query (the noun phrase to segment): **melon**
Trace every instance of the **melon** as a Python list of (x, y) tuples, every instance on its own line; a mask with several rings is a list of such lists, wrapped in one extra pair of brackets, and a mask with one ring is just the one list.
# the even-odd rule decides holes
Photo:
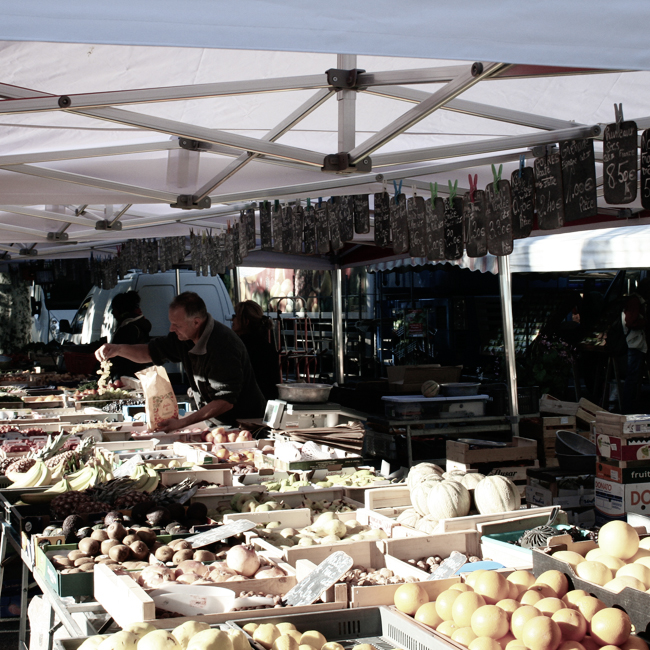
[(408, 508), (400, 514), (397, 518), (397, 523), (414, 528), (418, 522), (422, 518), (417, 512), (414, 508)]
[(469, 492), (465, 486), (455, 481), (445, 480), (431, 484), (428, 493), (427, 501), (428, 513), (432, 517), (438, 519), (452, 518), (465, 516), (469, 513), (471, 501)]
[(419, 519), (419, 520), (415, 525), (416, 529), (429, 535), (434, 534), (435, 531), (438, 525), (438, 520), (430, 516), (426, 516)]
[(461, 470), (451, 470), (446, 472), (442, 476), (444, 480), (456, 480), (457, 482), (461, 482), (461, 478), (467, 473)]
[(427, 398), (429, 398), (437, 396), (440, 390), (440, 385), (433, 380), (427, 380), (422, 384), (421, 389), (422, 395)]
[(443, 473), (443, 469), (437, 465), (432, 463), (420, 463), (410, 468), (407, 478), (407, 485), (411, 491), (419, 483), (431, 476), (436, 476), (441, 477)]
[(477, 472), (469, 472), (464, 474), (465, 475), (460, 478), (460, 482), (468, 489), (474, 489), (485, 477), (484, 475)]
[(411, 502), (416, 512), (422, 516), (425, 516), (429, 514), (428, 503), (428, 496), (431, 488), (438, 483), (444, 481), (438, 474), (428, 476), (425, 480), (417, 484), (411, 491)]
[(491, 514), (518, 510), (521, 505), (521, 497), (518, 488), (509, 478), (499, 475), (492, 475), (486, 477), (475, 486), (474, 495), (474, 500), (480, 514)]

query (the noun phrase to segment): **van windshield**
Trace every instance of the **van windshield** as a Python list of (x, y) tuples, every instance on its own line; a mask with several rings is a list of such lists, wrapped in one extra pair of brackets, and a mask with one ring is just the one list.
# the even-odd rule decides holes
[(71, 326), (72, 334), (82, 334), (83, 330), (83, 325), (90, 305), (92, 300), (93, 299), (89, 298), (83, 302), (72, 321)]

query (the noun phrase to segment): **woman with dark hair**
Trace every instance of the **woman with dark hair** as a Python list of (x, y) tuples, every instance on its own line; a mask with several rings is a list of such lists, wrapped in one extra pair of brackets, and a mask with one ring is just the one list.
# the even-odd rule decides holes
[(241, 338), (247, 349), (257, 383), (266, 400), (277, 399), (278, 393), (276, 385), (280, 382), (280, 375), (279, 356), (272, 333), (272, 321), (264, 313), (261, 307), (252, 300), (237, 303), (231, 329)]
[[(144, 316), (140, 308), (140, 296), (135, 290), (115, 295), (111, 303), (111, 311), (117, 323), (117, 328), (110, 343), (117, 344), (134, 344), (147, 343), (150, 339), (151, 324)], [(135, 372), (143, 369), (152, 364), (139, 364), (122, 357), (116, 357), (112, 361), (111, 375), (113, 379), (118, 379), (123, 376), (135, 376)]]

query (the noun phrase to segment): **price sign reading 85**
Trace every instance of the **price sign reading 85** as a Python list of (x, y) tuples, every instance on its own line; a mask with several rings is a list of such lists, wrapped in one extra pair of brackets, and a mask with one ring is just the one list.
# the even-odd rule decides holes
[(633, 202), (637, 195), (637, 124), (632, 121), (625, 121), (608, 125), (604, 131), (603, 160), (604, 181), (603, 186), (605, 201), (609, 204), (625, 204)]

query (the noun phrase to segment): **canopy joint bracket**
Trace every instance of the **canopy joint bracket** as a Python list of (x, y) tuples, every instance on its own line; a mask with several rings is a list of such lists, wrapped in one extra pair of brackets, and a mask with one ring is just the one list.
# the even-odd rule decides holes
[(66, 241), (70, 238), (67, 232), (59, 231), (61, 232), (48, 232), (47, 237), (48, 241)]
[(211, 200), (209, 196), (201, 198), (195, 195), (178, 195), (176, 203), (170, 204), (170, 207), (184, 210), (201, 209), (206, 209), (211, 207)]
[(359, 90), (359, 75), (367, 71), (360, 69), (351, 69), (349, 70), (332, 68), (326, 71), (328, 84), (338, 90), (342, 89)]
[(324, 172), (349, 173), (355, 172), (360, 173), (369, 173), (372, 169), (372, 161), (370, 156), (366, 156), (354, 165), (352, 163), (352, 159), (349, 153), (345, 152), (336, 153), (325, 156), (321, 170)]
[(104, 231), (122, 231), (122, 225), (121, 221), (111, 222), (108, 220), (100, 220), (95, 223), (95, 230)]

